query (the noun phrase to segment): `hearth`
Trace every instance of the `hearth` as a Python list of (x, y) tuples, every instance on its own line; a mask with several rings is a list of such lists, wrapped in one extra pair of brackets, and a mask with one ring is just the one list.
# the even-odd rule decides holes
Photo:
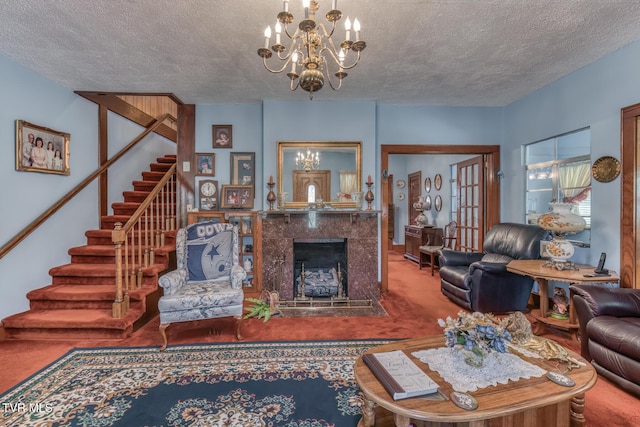
[(293, 289), (294, 299), (304, 300), (310, 298), (344, 298), (348, 297), (347, 286), (348, 282), (347, 239), (337, 239), (325, 238), (323, 239), (294, 239), (293, 244), (294, 270), (294, 277)]
[[(378, 212), (319, 211), (315, 212), (295, 211), (262, 211), (261, 216), (262, 238), (262, 282), (264, 288), (278, 290), (280, 297), (280, 302), (302, 307), (366, 304), (379, 299), (378, 265)], [(304, 256), (304, 270), (314, 272), (322, 268), (326, 280), (337, 277), (340, 272), (343, 289), (343, 299), (336, 296), (318, 297), (309, 296), (307, 300), (295, 300), (295, 291), (294, 286), (302, 270), (302, 260), (297, 260), (294, 254), (294, 245), (309, 243), (320, 244), (319, 253)], [(331, 269), (335, 269), (335, 276), (331, 275)], [(327, 256), (321, 263), (317, 260)], [(329, 292), (334, 295), (337, 290)]]

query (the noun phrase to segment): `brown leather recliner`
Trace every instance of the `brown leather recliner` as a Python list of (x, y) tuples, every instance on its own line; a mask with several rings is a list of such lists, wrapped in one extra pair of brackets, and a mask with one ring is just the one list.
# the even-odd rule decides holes
[(584, 358), (590, 361), (598, 373), (631, 394), (640, 397), (640, 289), (607, 288), (595, 285), (571, 285), (572, 299), (578, 318), (580, 327), (579, 331), (581, 338), (581, 353)]

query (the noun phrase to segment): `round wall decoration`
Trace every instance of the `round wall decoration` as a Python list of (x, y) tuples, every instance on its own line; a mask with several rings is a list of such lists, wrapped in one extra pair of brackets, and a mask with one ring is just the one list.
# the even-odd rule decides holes
[(431, 179), (430, 177), (426, 177), (424, 183), (424, 187), (426, 192), (429, 193), (431, 189)]
[(434, 180), (434, 186), (436, 190), (440, 190), (442, 185), (442, 177), (440, 174), (436, 174)]
[(401, 179), (399, 179), (396, 184), (398, 188), (402, 189), (403, 188), (404, 188), (406, 184), (405, 180)]
[(401, 192), (397, 194), (397, 198), (400, 202), (401, 201), (405, 199), (405, 194), (402, 192)]
[(438, 195), (435, 197), (435, 201), (434, 203), (436, 211), (438, 211), (439, 212), (442, 208), (442, 199), (440, 195)]
[(602, 182), (609, 182), (613, 180), (619, 176), (620, 172), (620, 162), (615, 158), (611, 156), (603, 156), (595, 161), (592, 167), (592, 175), (597, 181)]

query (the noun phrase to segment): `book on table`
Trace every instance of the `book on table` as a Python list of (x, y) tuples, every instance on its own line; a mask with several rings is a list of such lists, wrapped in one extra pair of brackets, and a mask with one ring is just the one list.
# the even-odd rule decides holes
[(395, 400), (403, 399), (435, 393), (438, 389), (438, 385), (400, 349), (395, 351), (376, 353), (368, 353), (363, 355), (363, 361), (369, 368), (391, 396)]

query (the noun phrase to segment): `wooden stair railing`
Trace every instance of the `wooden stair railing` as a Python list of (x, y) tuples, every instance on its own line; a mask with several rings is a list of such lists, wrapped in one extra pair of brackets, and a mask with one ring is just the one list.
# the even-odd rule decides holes
[(0, 249), (0, 260), (10, 251), (55, 213), (87, 186), (104, 172), (146, 136), (157, 129), (164, 121), (168, 119), (175, 121), (177, 120), (169, 114), (165, 114), (153, 122), (137, 137), (106, 162), (102, 166), (62, 197), (53, 205), (42, 214), (23, 229), (4, 245)]
[(176, 180), (175, 173), (177, 165), (173, 164), (125, 224), (117, 222), (112, 233), (112, 238), (115, 248), (115, 298), (112, 308), (112, 318), (123, 318), (129, 310), (129, 290), (138, 289), (142, 284), (142, 269), (154, 265), (154, 250), (165, 245), (165, 236), (167, 231), (176, 230), (176, 205), (175, 188)]

